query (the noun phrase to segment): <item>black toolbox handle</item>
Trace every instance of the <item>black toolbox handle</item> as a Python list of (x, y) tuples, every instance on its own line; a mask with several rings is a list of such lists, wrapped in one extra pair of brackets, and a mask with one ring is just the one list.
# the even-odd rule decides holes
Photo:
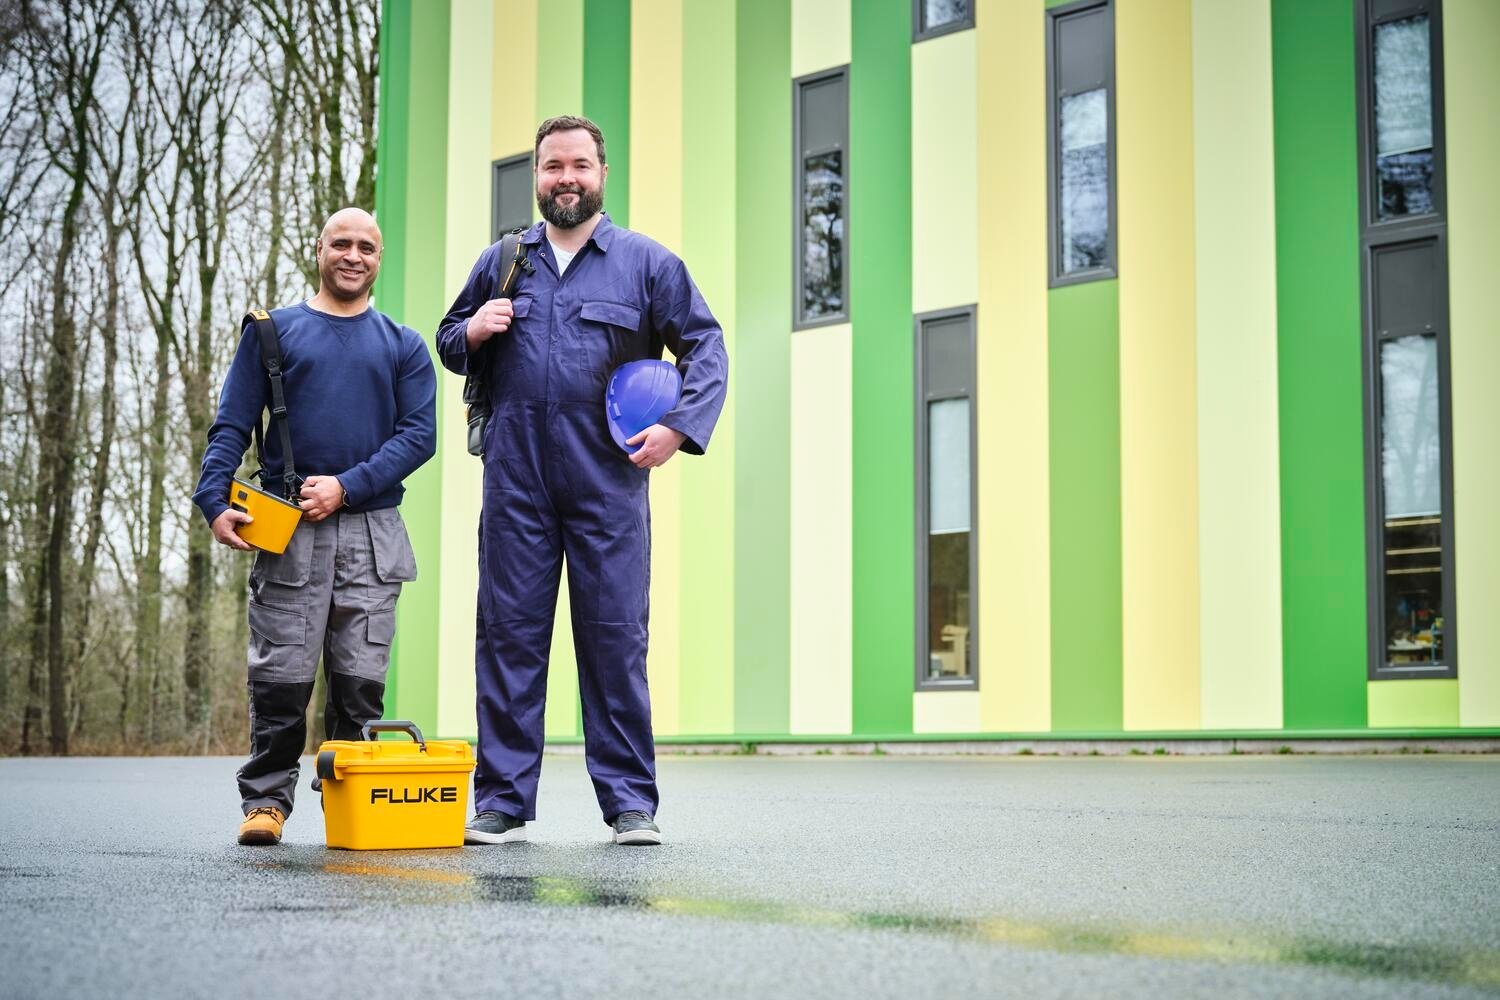
[(361, 740), (368, 741), (374, 739), (376, 734), (383, 732), (405, 732), (419, 745), (421, 752), (426, 752), (426, 743), (418, 727), (411, 721), (392, 720), (390, 721), (374, 721), (363, 725), (361, 731)]

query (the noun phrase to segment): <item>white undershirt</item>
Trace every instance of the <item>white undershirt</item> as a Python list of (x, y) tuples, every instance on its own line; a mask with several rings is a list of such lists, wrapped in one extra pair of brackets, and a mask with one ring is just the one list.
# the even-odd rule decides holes
[(576, 255), (577, 251), (569, 252), (561, 249), (549, 239), (548, 242), (555, 256), (559, 277), (564, 273)]

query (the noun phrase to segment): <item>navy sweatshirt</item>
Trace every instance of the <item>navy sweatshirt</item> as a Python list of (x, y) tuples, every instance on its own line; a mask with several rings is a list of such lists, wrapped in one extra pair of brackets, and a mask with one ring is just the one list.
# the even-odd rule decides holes
[[(346, 491), (346, 505), (356, 512), (398, 506), (405, 491), (401, 481), (434, 455), (436, 447), (435, 372), (422, 336), (372, 308), (353, 318), (317, 312), (305, 302), (272, 311), (283, 355), (283, 381), (297, 475), (335, 475)], [(192, 499), (210, 523), (227, 508), (230, 483), (250, 440), (254, 424), (268, 408), (270, 390), (253, 324), (246, 324), (221, 391), (218, 414), (209, 432), (200, 478)], [(282, 461), (279, 429), (269, 423), (265, 435), (267, 489), (280, 494)]]

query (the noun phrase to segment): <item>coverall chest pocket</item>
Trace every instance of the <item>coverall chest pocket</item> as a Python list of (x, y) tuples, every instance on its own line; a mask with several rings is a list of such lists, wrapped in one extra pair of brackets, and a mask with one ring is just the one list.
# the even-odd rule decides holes
[(301, 587), (309, 583), (314, 549), (315, 530), (312, 525), (299, 522), (283, 554), (277, 555), (263, 551), (257, 552), (251, 575), (260, 581), (284, 586)]
[(646, 336), (640, 329), (641, 309), (625, 303), (602, 301), (583, 302), (581, 309), (582, 342), (579, 346), (581, 368), (607, 374), (621, 363), (646, 357)]
[(526, 346), (524, 341), (530, 326), (525, 321), (532, 311), (533, 299), (531, 295), (519, 295), (511, 300), (512, 310), (512, 318), (510, 326), (505, 333), (500, 334), (495, 338), (496, 352), (496, 374), (503, 375), (524, 367), (526, 358)]

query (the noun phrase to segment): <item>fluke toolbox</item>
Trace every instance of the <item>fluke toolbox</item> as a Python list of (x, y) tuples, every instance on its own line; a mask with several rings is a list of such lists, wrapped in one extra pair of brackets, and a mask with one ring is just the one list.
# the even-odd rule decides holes
[[(363, 741), (326, 741), (319, 746), (316, 769), (321, 782), (326, 840), (328, 847), (361, 850), (458, 847), (463, 843), (469, 776), (475, 765), (472, 749), (466, 741), (425, 741), (416, 725), (405, 720), (369, 723), (362, 728)], [(403, 732), (415, 742), (375, 740), (379, 732)]]

